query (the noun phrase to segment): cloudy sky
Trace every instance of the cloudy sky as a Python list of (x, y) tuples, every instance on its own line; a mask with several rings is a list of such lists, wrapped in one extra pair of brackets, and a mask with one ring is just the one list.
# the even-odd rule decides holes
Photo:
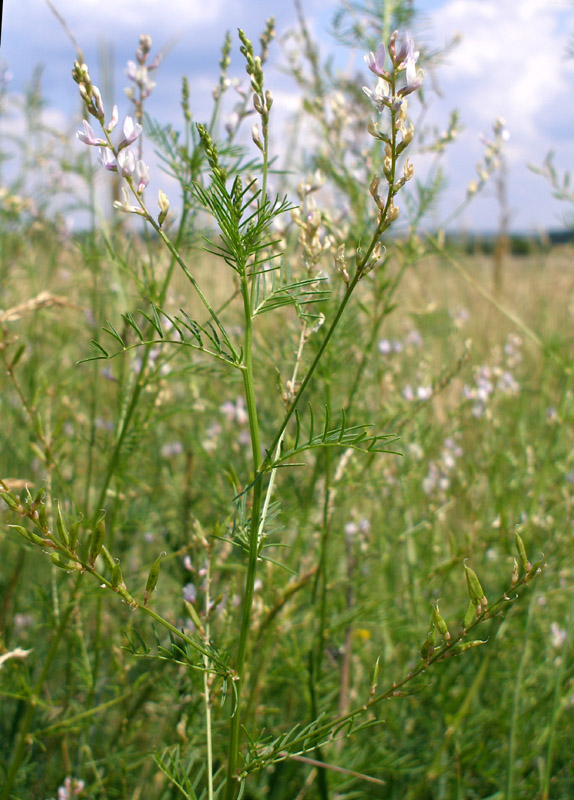
[[(449, 182), (442, 208), (442, 217), (462, 200), (484, 148), (478, 135), (490, 135), (494, 118), (504, 117), (510, 136), (507, 144), (508, 192), (512, 230), (523, 231), (561, 227), (560, 214), (569, 209), (552, 199), (549, 185), (528, 170), (527, 163), (540, 164), (549, 150), (555, 150), (555, 164), (563, 171), (574, 166), (574, 60), (566, 56), (574, 41), (574, 3), (569, 0), (417, 0), (421, 18), (412, 35), (429, 47), (441, 46), (458, 34), (461, 41), (432, 76), (432, 83), (441, 93), (428, 95), (431, 102), (427, 119), (443, 129), (452, 108), (458, 108), (463, 129), (445, 164)], [(194, 119), (208, 116), (211, 90), (218, 77), (217, 63), (224, 32), (241, 26), (255, 40), (270, 13), (276, 17), (278, 34), (297, 24), (293, 4), (277, 0), (53, 0), (83, 49), (93, 80), (98, 81), (102, 45), (113, 49), (116, 97), (124, 114), (129, 108), (121, 89), (128, 84), (123, 70), (128, 59), (133, 58), (140, 32), (152, 34), (153, 50), (170, 46), (169, 54), (154, 77), (158, 86), (149, 101), (148, 112), (162, 121), (178, 123), (181, 74), (186, 74), (191, 82)], [(35, 64), (43, 64), (43, 87), (49, 103), (47, 118), (53, 125), (68, 129), (73, 114), (78, 114), (78, 98), (69, 73), (74, 55), (66, 34), (44, 0), (5, 0), (0, 61), (7, 63), (13, 76), (9, 92), (16, 98), (30, 80)], [(331, 0), (301, 0), (324, 57), (331, 53), (342, 69), (349, 67), (349, 54), (336, 45), (327, 32), (336, 4)], [(499, 211), (493, 190), (480, 197), (456, 220), (455, 227), (473, 230), (495, 230)], [(296, 90), (278, 70), (266, 78), (284, 115), (298, 109)], [(355, 53), (355, 67), (365, 72), (365, 83), (372, 83), (360, 53)], [(243, 67), (236, 58), (231, 72), (241, 76)], [(281, 59), (277, 48), (275, 64)]]

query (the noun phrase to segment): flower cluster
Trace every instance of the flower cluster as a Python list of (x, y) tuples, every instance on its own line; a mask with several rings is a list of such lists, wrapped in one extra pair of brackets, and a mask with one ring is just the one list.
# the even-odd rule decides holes
[[(129, 147), (142, 135), (142, 125), (130, 116), (126, 116), (123, 126), (123, 136), (116, 147), (111, 143), (110, 135), (117, 125), (119, 118), (117, 105), (113, 106), (111, 118), (107, 124), (100, 89), (92, 83), (87, 65), (76, 61), (72, 73), (74, 79), (78, 86), (87, 112), (98, 120), (105, 138), (97, 137), (91, 125), (85, 118), (82, 123), (83, 130), (77, 132), (78, 139), (86, 145), (99, 148), (100, 152), (99, 160), (106, 170), (115, 172), (124, 178), (138, 201), (139, 205), (130, 204), (128, 192), (124, 186), (121, 190), (123, 200), (114, 202), (114, 207), (125, 213), (135, 213), (151, 219), (143, 203), (143, 194), (150, 181), (149, 166), (141, 159), (141, 138), (139, 159)], [(155, 85), (147, 77), (148, 71), (157, 67), (160, 62), (159, 55), (152, 64), (146, 65), (152, 38), (148, 36), (142, 35), (136, 57), (139, 65), (128, 61), (128, 74), (140, 89), (140, 96), (138, 100), (128, 93), (136, 106), (136, 115), (141, 117), (143, 99), (149, 95)], [(160, 228), (165, 221), (169, 208), (169, 201), (165, 193), (159, 190), (158, 199), (159, 212), (158, 223)]]
[[(402, 178), (397, 175), (397, 160), (414, 138), (414, 126), (407, 122), (407, 96), (421, 87), (424, 77), (424, 71), (415, 67), (420, 54), (415, 48), (412, 38), (407, 33), (403, 38), (401, 46), (397, 49), (398, 30), (391, 35), (388, 47), (390, 70), (385, 67), (387, 49), (382, 42), (375, 53), (370, 52), (364, 57), (368, 67), (377, 77), (377, 82), (374, 90), (363, 86), (363, 91), (372, 102), (380, 113), (387, 108), (390, 112), (390, 129), (383, 130), (379, 123), (371, 120), (367, 129), (373, 137), (385, 143), (385, 156), (383, 160), (383, 172), (388, 185), (386, 200), (379, 195), (379, 179), (376, 175), (370, 184), (369, 191), (379, 209), (379, 234), (387, 229), (398, 216), (399, 209), (394, 203), (394, 198), (407, 181), (413, 177), (414, 169), (408, 158), (404, 162)], [(406, 79), (405, 85), (399, 88), (398, 83), (403, 72)]]
[(422, 485), (423, 491), (429, 496), (437, 494), (443, 498), (451, 485), (452, 478), (452, 474), (456, 466), (456, 461), (463, 455), (463, 451), (456, 437), (449, 436), (445, 439), (441, 453), (439, 458), (429, 462), (429, 469), (427, 475), (423, 480)]
[(494, 121), (493, 126), (494, 139), (490, 140), (483, 133), (479, 138), (482, 143), (485, 147), (484, 157), (482, 161), (477, 163), (476, 168), (478, 179), (470, 182), (467, 188), (467, 196), (469, 197), (473, 195), (481, 189), (495, 171), (499, 168), (504, 144), (508, 141), (510, 135), (507, 129), (504, 119), (499, 118)]
[[(371, 52), (365, 56), (365, 61), (368, 67), (378, 78), (374, 91), (364, 86), (363, 91), (375, 105), (380, 113), (385, 107), (399, 110), (402, 104), (402, 99), (422, 86), (425, 74), (421, 68), (417, 70), (416, 65), (419, 55), (419, 51), (415, 50), (415, 45), (409, 34), (405, 34), (400, 50), (395, 50), (399, 31), (395, 31), (392, 35), (388, 46), (388, 50), (392, 66), (392, 72), (385, 70), (386, 51), (384, 43), (380, 44), (375, 55)], [(405, 71), (406, 81), (405, 86), (395, 91), (395, 73)]]
[(477, 367), (474, 374), (474, 386), (465, 384), (463, 391), (465, 398), (473, 401), (472, 413), (477, 419), (488, 415), (488, 402), (495, 393), (514, 397), (520, 393), (520, 386), (511, 371), (521, 360), (522, 356), (520, 349), (522, 342), (521, 338), (515, 334), (510, 334), (504, 347), (504, 365), (498, 364), (493, 366), (485, 365)]
[(125, 88), (125, 94), (134, 104), (137, 121), (141, 122), (143, 117), (143, 102), (151, 93), (157, 84), (149, 79), (149, 73), (158, 67), (162, 59), (161, 53), (157, 55), (152, 62), (147, 63), (151, 47), (151, 37), (148, 35), (141, 35), (139, 41), (139, 45), (136, 55), (136, 61), (131, 60), (127, 61), (126, 76), (136, 85)]

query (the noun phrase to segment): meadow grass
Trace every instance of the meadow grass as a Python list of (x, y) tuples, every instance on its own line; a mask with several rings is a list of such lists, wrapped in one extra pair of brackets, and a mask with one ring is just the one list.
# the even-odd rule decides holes
[[(571, 513), (574, 481), (570, 247), (506, 258), (494, 288), (492, 258), (466, 254), (420, 228), (433, 184), (410, 195), (410, 224), (388, 236), (403, 167), (398, 136), (374, 129), (375, 149), (346, 152), (346, 133), (337, 127), (311, 167), (322, 167), (292, 191), (294, 210), (265, 190), (274, 175), (267, 147), (272, 103), (251, 41), (241, 35), (260, 127), (253, 133), (257, 163), (230, 137), (216, 141), (216, 125), (194, 128), (183, 83), (184, 132), (179, 140), (150, 120), (144, 125), (181, 181), (185, 210), (178, 220), (160, 195), (160, 218), (145, 201), (145, 169), (108, 147), (130, 195), (116, 202), (148, 223), (141, 233), (120, 225), (99, 225), (66, 240), (55, 220), (5, 192), (0, 249), (2, 391), (0, 441), (3, 561), (0, 619), (1, 797), (5, 798), (321, 798), (567, 798), (574, 792), (571, 742), (574, 689), (571, 647), (574, 613)], [(323, 125), (332, 111), (367, 129), (368, 111), (327, 110), (318, 64), (303, 24), (301, 40), (318, 100), (311, 110)], [(106, 128), (91, 82), (80, 61), (74, 71), (88, 110)], [(392, 125), (407, 141), (406, 105), (380, 102)], [(322, 182), (339, 188), (345, 215), (320, 203)], [(404, 67), (391, 61), (394, 99)], [(137, 58), (145, 66), (150, 42), (142, 36)], [(262, 37), (262, 64), (273, 34), (270, 23)], [(419, 88), (412, 61), (405, 87)], [(227, 39), (221, 59), (222, 77), (229, 66)], [(342, 86), (356, 103), (360, 86)], [(369, 64), (382, 71), (380, 50)]]

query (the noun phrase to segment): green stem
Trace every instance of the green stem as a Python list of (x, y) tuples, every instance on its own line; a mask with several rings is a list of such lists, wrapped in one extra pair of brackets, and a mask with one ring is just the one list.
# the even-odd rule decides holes
[(505, 800), (513, 800), (514, 782), (514, 770), (516, 747), (516, 733), (523, 675), (524, 669), (526, 662), (527, 649), (533, 613), (535, 594), (533, 593), (528, 609), (522, 649), (515, 682), (510, 727), (508, 749), (507, 774)]
[[(228, 751), (226, 790), (225, 796), (226, 800), (233, 800), (237, 791), (236, 773), (239, 750), (240, 729), (242, 712), (241, 703), (242, 686), (245, 672), (245, 660), (250, 629), (259, 544), (259, 524), (262, 496), (262, 481), (256, 481), (254, 488), (251, 516), (248, 563), (242, 602), (242, 613), (235, 670), (236, 674), (236, 707), (231, 722)], [(258, 471), (261, 455), (261, 446), (254, 385), (252, 350), (253, 344), (253, 331), (249, 287), (244, 274), (241, 281), (241, 287), (244, 305), (245, 325), (244, 386), (251, 438), (254, 475)]]

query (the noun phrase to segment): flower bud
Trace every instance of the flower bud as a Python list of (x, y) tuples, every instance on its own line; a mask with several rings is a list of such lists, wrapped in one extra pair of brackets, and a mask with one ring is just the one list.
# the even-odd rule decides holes
[(166, 194), (160, 189), (158, 192), (158, 205), (160, 209), (160, 213), (158, 217), (158, 223), (161, 228), (167, 216), (169, 208), (169, 200)]
[(254, 123), (252, 127), (252, 139), (254, 143), (262, 153), (264, 148), (260, 137), (259, 130), (257, 123)]
[(412, 179), (414, 172), (414, 168), (412, 164), (408, 158), (407, 158), (405, 162), (404, 167), (403, 174), (405, 181)]

